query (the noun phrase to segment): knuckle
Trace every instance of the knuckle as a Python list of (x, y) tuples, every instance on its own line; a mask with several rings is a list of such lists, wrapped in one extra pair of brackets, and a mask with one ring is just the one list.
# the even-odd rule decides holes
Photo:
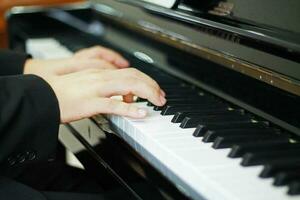
[(95, 45), (97, 46), (91, 47), (95, 50), (99, 50), (97, 51), (102, 50), (102, 47), (99, 45)]
[(135, 77), (129, 77), (127, 81), (126, 79), (126, 81), (130, 87), (136, 88), (142, 83), (139, 83), (139, 80)]
[(134, 76), (138, 76), (140, 74), (140, 70), (139, 72), (136, 68), (128, 68), (129, 73)]

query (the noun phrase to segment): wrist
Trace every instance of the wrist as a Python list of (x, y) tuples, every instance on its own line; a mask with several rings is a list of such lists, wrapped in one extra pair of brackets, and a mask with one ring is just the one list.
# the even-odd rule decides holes
[(31, 59), (27, 59), (25, 62), (23, 70), (23, 74), (31, 74), (32, 73), (32, 69), (34, 65), (34, 60), (30, 58)]

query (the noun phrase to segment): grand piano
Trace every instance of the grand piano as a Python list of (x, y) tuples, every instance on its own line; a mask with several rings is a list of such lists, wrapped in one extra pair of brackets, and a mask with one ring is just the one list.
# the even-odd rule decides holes
[(155, 79), (166, 92), (168, 103), (162, 107), (155, 106), (143, 99), (137, 97), (136, 104), (149, 110), (147, 119), (137, 120), (113, 115), (97, 116), (61, 126), (60, 141), (68, 149), (74, 153), (86, 170), (105, 182), (104, 188), (108, 189), (119, 186), (125, 189), (128, 199), (165, 199), (266, 200), (300, 199), (300, 22), (300, 1), (218, 0), (175, 0), (161, 1), (119, 0), (94, 0), (89, 2), (53, 8), (31, 7), (15, 7), (7, 14), (10, 48), (19, 51), (25, 51), (38, 58), (59, 58), (71, 56), (74, 51), (94, 45), (103, 45), (121, 52), (130, 62), (132, 66), (146, 73)]

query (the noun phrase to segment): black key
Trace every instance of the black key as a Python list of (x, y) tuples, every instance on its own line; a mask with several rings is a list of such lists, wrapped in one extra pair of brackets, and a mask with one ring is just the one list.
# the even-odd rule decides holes
[(137, 102), (146, 102), (148, 100), (146, 99), (145, 99), (138, 97), (136, 101)]
[(209, 99), (214, 100), (213, 98), (206, 96), (200, 96), (200, 95), (196, 93), (190, 94), (183, 96), (182, 94), (174, 93), (176, 94), (166, 93), (166, 99), (170, 101), (172, 100), (179, 99), (189, 99), (204, 98), (208, 98), (206, 99), (211, 98)]
[[(168, 104), (176, 102), (184, 102), (184, 101), (186, 102), (197, 99), (201, 98), (201, 97), (195, 94), (193, 95), (184, 96), (180, 94), (175, 94), (177, 95), (168, 95), (165, 97), (168, 103)], [(155, 105), (148, 101), (147, 106), (155, 106)]]
[[(191, 95), (196, 95), (202, 92), (199, 91), (190, 89), (182, 88), (179, 88), (175, 89), (169, 89), (169, 90), (167, 89), (163, 91), (166, 93), (166, 97), (168, 95), (181, 95), (183, 97)], [(199, 95), (198, 95), (198, 96), (202, 97)]]
[(147, 107), (148, 106), (152, 107), (155, 106), (152, 102), (148, 101), (147, 103)]
[(82, 49), (86, 48), (86, 45), (78, 44), (72, 43), (74, 44), (69, 44), (68, 47), (68, 49), (72, 51), (73, 52), (75, 52)]
[(175, 83), (167, 83), (163, 85), (161, 85), (162, 90), (163, 89), (176, 88), (180, 88), (191, 87), (191, 86), (186, 84), (182, 82), (178, 82), (177, 84), (178, 79), (177, 81), (176, 79)]
[(262, 178), (268, 178), (273, 176), (280, 172), (289, 171), (297, 169), (300, 169), (300, 162), (297, 162), (295, 163), (290, 164), (292, 163), (272, 164), (274, 165), (270, 164), (265, 165), (259, 176)]
[(191, 118), (187, 117), (181, 122), (180, 127), (183, 128), (191, 128), (196, 127), (200, 124), (205, 124), (210, 123), (221, 124), (246, 122), (250, 122), (251, 120), (249, 116), (245, 115), (241, 115), (225, 116), (225, 115), (223, 116), (219, 115), (221, 116), (209, 117), (208, 118), (202, 117), (198, 117), (200, 118), (195, 117)]
[(204, 103), (211, 103), (220, 102), (215, 99), (209, 98), (205, 96), (202, 96), (204, 97), (195, 94), (195, 95), (182, 96), (174, 95), (166, 96), (166, 99), (169, 104), (181, 104), (183, 102), (187, 103), (192, 102), (198, 102), (199, 104)]
[(155, 105), (154, 110), (157, 110), (155, 111), (162, 110), (165, 114), (165, 111), (163, 110), (170, 109), (172, 107), (177, 111), (172, 113), (174, 114), (179, 111), (176, 109), (180, 107), (184, 107), (197, 108), (210, 108), (221, 107), (221, 106), (225, 107), (225, 105), (217, 102), (215, 102), (200, 100), (202, 101), (198, 101), (184, 102), (185, 101), (177, 102), (168, 102), (167, 100), (167, 104), (161, 107), (160, 106), (156, 106)]
[(254, 136), (259, 136), (267, 134), (270, 135), (270, 134), (274, 134), (274, 130), (270, 129), (254, 129), (250, 130), (244, 129), (231, 129), (227, 130), (222, 130), (213, 132), (209, 132), (205, 134), (202, 140), (204, 143), (214, 142), (217, 137), (222, 137), (243, 136), (247, 136), (245, 135)]
[(276, 186), (281, 186), (289, 184), (291, 181), (296, 180), (300, 180), (300, 170), (298, 169), (290, 172), (281, 172), (277, 174), (276, 174), (273, 184)]
[(300, 193), (300, 181), (294, 181), (290, 183), (289, 186), (288, 194), (291, 195), (299, 195)]
[(228, 109), (228, 106), (227, 106), (223, 104), (217, 103), (218, 104), (208, 105), (197, 105), (199, 106), (183, 105), (174, 106), (168, 105), (164, 106), (161, 113), (163, 115), (173, 115), (178, 112), (183, 111), (207, 111), (211, 110)]
[(221, 109), (217, 109), (212, 112), (212, 110), (208, 111), (191, 111), (187, 112), (185, 111), (181, 112), (177, 112), (172, 119), (171, 122), (175, 123), (179, 123), (182, 122), (185, 117), (189, 117), (192, 118), (194, 116), (200, 116), (217, 115), (224, 115), (229, 114), (227, 115), (236, 114), (243, 114), (243, 111), (241, 110), (235, 110)]
[(246, 136), (241, 136), (223, 137), (217, 137), (212, 146), (212, 147), (216, 149), (229, 148), (233, 146), (234, 145), (243, 144), (260, 142), (267, 141), (274, 141), (272, 142), (279, 141), (288, 141), (288, 137), (282, 136), (276, 136), (278, 135), (272, 136), (268, 135), (258, 136), (252, 136), (244, 135)]
[(213, 100), (209, 98), (204, 97), (192, 98), (184, 97), (182, 98), (176, 99), (172, 99), (167, 101), (168, 103), (168, 105), (199, 105), (211, 103), (211, 104), (216, 103), (218, 102), (215, 100)]
[(163, 106), (154, 106), (154, 110), (159, 111), (157, 110), (162, 110), (165, 108), (163, 107), (170, 106), (189, 106), (204, 105), (202, 106), (206, 105), (210, 105), (215, 103), (210, 101), (209, 101), (206, 99), (178, 99), (176, 100), (170, 100), (172, 101), (167, 100), (167, 104)]
[(195, 87), (190, 86), (192, 85), (187, 85), (187, 84), (180, 82), (182, 83), (176, 84), (177, 83), (170, 84), (166, 84), (161, 86), (161, 88), (165, 90), (169, 90), (181, 88), (189, 88), (194, 89)]
[(242, 163), (240, 163), (244, 166), (249, 166), (265, 164), (272, 163), (272, 161), (281, 161), (284, 163), (285, 158), (286, 159), (288, 160), (292, 160), (295, 158), (300, 160), (300, 155), (299, 157), (300, 151), (300, 149), (295, 149), (297, 150), (292, 149), (294, 150), (279, 150), (267, 152), (253, 153), (246, 153), (243, 157)]
[(235, 158), (243, 156), (245, 153), (249, 152), (253, 153), (258, 152), (263, 152), (272, 150), (283, 149), (300, 149), (300, 144), (293, 144), (288, 142), (282, 141), (274, 143), (273, 142), (269, 143), (267, 142), (250, 144), (246, 144), (236, 145), (232, 147), (231, 151), (228, 156), (232, 158)]
[(198, 125), (197, 127), (193, 134), (193, 136), (197, 137), (201, 137), (208, 132), (211, 132), (219, 130), (236, 129), (241, 129), (245, 128), (249, 129), (256, 128), (266, 128), (267, 126), (268, 125), (264, 122), (261, 122), (251, 121), (249, 122), (234, 123), (224, 124), (216, 124)]

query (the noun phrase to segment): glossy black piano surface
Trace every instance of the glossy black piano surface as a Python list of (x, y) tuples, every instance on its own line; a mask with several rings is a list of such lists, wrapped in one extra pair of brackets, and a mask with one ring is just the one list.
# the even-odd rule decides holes
[[(241, 1), (225, 1), (230, 9), (229, 13), (213, 13), (220, 10), (220, 1), (180, 1), (171, 9), (138, 1), (113, 1), (97, 0), (96, 4), (45, 10), (37, 8), (32, 8), (21, 12), (17, 9), (12, 10), (9, 21), (10, 48), (25, 51), (25, 41), (30, 38), (54, 38), (72, 51), (99, 44), (115, 49), (129, 59), (132, 65), (156, 79), (167, 93), (168, 103), (163, 107), (153, 107), (154, 110), (161, 111), (162, 116), (173, 116), (171, 123), (179, 123), (181, 128), (195, 128), (194, 137), (200, 137), (204, 143), (212, 143), (212, 147), (216, 149), (232, 148), (228, 156), (232, 158), (243, 158), (242, 166), (265, 166), (260, 175), (261, 178), (274, 177), (275, 185), (289, 185), (289, 195), (300, 195), (299, 165), (300, 107), (300, 62), (299, 57), (300, 49), (299, 24), (295, 18), (299, 12), (294, 12), (300, 4), (295, 2), (291, 3), (286, 7), (291, 13), (282, 12), (278, 17), (285, 16), (283, 21), (268, 18), (272, 15), (262, 8), (276, 9), (285, 3), (251, 1), (256, 7)], [(67, 129), (91, 152), (92, 156), (100, 163), (137, 198), (152, 199), (150, 193), (158, 199), (182, 199), (187, 197), (166, 180), (130, 147), (116, 136), (106, 132), (106, 139), (95, 146), (91, 145), (85, 131), (80, 131), (77, 124), (70, 124)], [(141, 192), (135, 181), (139, 180), (148, 186), (148, 193)], [(120, 145), (114, 152), (113, 161), (110, 157), (111, 152), (102, 148), (106, 145), (110, 148), (116, 144)], [(95, 118), (88, 121), (86, 127), (94, 126), (104, 128)], [(251, 16), (258, 4), (262, 9), (257, 11), (257, 15)], [(86, 29), (94, 23), (94, 29)], [(266, 11), (270, 16), (262, 17)], [(80, 153), (79, 158), (86, 160)], [(122, 170), (120, 166), (124, 166), (127, 170)], [(84, 161), (89, 166), (91, 161)], [(95, 171), (95, 165), (90, 168)], [(118, 156), (123, 158), (118, 160)]]

